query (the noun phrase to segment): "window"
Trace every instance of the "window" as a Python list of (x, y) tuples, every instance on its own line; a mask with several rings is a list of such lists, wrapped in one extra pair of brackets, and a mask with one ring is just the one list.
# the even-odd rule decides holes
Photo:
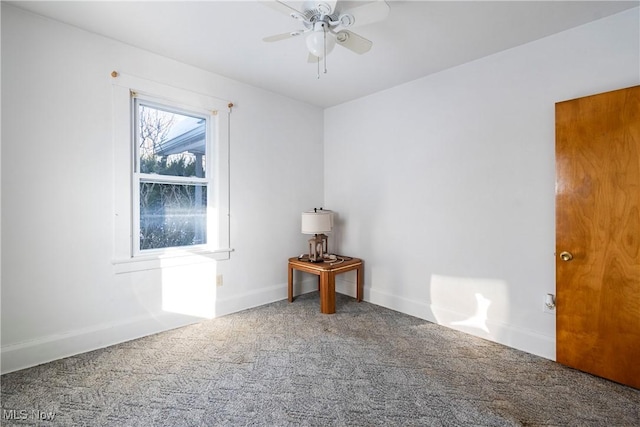
[(210, 142), (210, 116), (185, 111), (136, 97), (134, 102), (133, 115), (135, 143), (134, 157), (134, 191), (137, 198), (134, 204), (134, 223), (136, 227), (135, 235), (140, 237), (136, 240), (135, 253), (166, 248), (207, 245), (207, 208), (208, 192), (211, 187), (207, 164)]
[(229, 255), (229, 166), (228, 149), (230, 104), (205, 95), (129, 76), (118, 75), (113, 81), (114, 107), (114, 174), (115, 198), (114, 227), (115, 231), (114, 264), (119, 272), (132, 271), (193, 262), (206, 258), (227, 259)]

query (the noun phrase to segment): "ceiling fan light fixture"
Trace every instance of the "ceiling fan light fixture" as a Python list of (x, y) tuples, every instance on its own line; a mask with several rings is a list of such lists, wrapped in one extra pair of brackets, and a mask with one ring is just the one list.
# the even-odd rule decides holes
[(311, 54), (319, 58), (323, 58), (325, 54), (327, 55), (332, 51), (335, 46), (336, 42), (335, 37), (329, 32), (323, 30), (311, 32), (306, 38), (306, 44), (308, 49)]

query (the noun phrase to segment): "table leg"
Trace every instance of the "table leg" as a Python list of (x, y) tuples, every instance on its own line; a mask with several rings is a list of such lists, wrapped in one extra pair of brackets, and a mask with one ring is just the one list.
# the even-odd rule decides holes
[(364, 277), (363, 279), (364, 271), (363, 267), (361, 264), (356, 270), (356, 275), (357, 293), (356, 291), (357, 297), (357, 302), (361, 302), (363, 297), (363, 291)]
[(288, 298), (289, 302), (293, 302), (293, 269), (290, 264), (288, 267)]
[(320, 305), (321, 313), (326, 314), (331, 314), (335, 313), (335, 275), (329, 272), (321, 272), (320, 277)]

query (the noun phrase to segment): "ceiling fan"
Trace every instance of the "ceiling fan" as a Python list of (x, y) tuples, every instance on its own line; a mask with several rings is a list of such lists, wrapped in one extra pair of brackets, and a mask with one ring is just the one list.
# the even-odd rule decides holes
[(336, 44), (340, 45), (358, 54), (363, 54), (369, 51), (373, 45), (371, 41), (347, 29), (354, 28), (380, 21), (386, 18), (389, 12), (389, 7), (384, 0), (378, 0), (350, 8), (341, 6), (345, 3), (355, 3), (353, 2), (340, 2), (336, 0), (304, 0), (301, 11), (279, 0), (273, 0), (262, 3), (290, 16), (302, 24), (302, 29), (263, 38), (264, 42), (274, 42), (300, 36), (306, 34), (306, 43), (309, 53), (307, 62), (317, 62), (319, 70), (320, 59), (324, 59), (324, 73), (326, 73), (326, 56), (332, 51)]

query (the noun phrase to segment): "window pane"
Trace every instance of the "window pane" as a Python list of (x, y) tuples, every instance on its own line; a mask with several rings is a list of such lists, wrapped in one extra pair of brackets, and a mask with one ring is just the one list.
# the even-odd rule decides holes
[(196, 245), (206, 243), (206, 217), (207, 185), (164, 184), (149, 182), (141, 182), (140, 187), (140, 250)]
[(139, 171), (144, 173), (177, 176), (196, 177), (205, 177), (206, 141), (206, 119), (163, 110), (138, 102), (138, 115), (137, 119), (138, 141)]

